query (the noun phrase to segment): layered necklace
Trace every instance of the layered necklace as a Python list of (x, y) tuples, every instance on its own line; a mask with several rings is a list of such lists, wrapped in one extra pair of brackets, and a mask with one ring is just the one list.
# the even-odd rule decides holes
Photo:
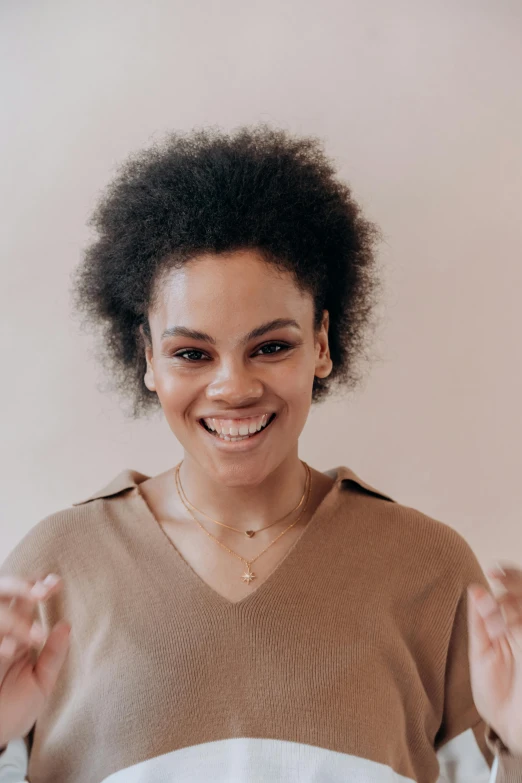
[[(247, 568), (240, 578), (248, 585), (256, 578), (256, 574), (252, 572), (251, 565), (285, 534), (299, 522), (307, 508), (311, 492), (312, 476), (308, 463), (304, 463), (307, 473), (304, 492), (297, 506), (285, 515), (274, 522), (257, 530), (240, 530), (210, 517), (188, 501), (182, 486), (180, 474), (181, 461), (176, 467), (175, 472), (176, 488), (181, 501), (186, 509), (205, 534), (213, 540), (229, 553), (244, 563)], [(291, 514), (298, 510), (302, 505), (303, 507), (295, 520), (263, 549), (256, 557), (248, 560), (229, 548), (218, 539), (206, 530), (193, 513), (194, 510), (216, 524), (229, 529), (241, 535), (245, 535), (250, 538), (254, 537), (256, 533), (269, 528), (281, 522)]]

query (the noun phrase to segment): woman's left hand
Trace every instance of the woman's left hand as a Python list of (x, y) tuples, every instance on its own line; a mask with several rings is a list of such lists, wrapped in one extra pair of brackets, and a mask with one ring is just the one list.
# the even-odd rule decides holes
[(503, 585), (506, 592), (496, 599), (480, 585), (474, 583), (468, 587), (468, 605), (469, 657), (472, 692), (476, 707), (483, 720), (498, 734), (513, 755), (522, 754), (522, 570), (516, 567), (502, 566), (506, 574), (495, 568), (486, 572), (489, 577)]

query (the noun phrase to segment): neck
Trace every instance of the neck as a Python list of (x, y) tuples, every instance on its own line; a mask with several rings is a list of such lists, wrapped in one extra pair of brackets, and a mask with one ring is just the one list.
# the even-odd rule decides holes
[[(297, 449), (295, 454), (286, 458), (282, 463), (259, 484), (246, 486), (228, 486), (210, 477), (191, 459), (190, 455), (185, 455), (179, 471), (179, 475), (186, 498), (193, 505), (214, 519), (242, 530), (255, 529), (271, 523), (289, 513), (297, 506), (304, 492), (307, 473), (305, 466), (298, 457)], [(192, 510), (199, 520), (205, 519)], [(292, 514), (288, 519), (290, 523), (295, 518)]]

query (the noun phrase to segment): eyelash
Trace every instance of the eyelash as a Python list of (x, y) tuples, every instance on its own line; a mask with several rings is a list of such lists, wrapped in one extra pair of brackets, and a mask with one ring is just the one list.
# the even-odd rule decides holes
[[(268, 356), (279, 354), (294, 347), (294, 346), (281, 342), (273, 342), (267, 343), (261, 346), (257, 351), (260, 351), (265, 348), (274, 346), (278, 346), (280, 350), (275, 351), (261, 355)], [(193, 353), (204, 355), (203, 352), (196, 349), (186, 349), (173, 355), (174, 358), (180, 358), (189, 363), (199, 363), (200, 360), (188, 359), (183, 355), (188, 354), (195, 354)]]

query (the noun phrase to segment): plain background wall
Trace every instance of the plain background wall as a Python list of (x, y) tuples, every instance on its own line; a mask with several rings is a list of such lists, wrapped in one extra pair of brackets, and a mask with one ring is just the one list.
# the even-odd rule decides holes
[(369, 218), (379, 223), (386, 237), (379, 254), (385, 290), (373, 364), (359, 390), (339, 402), (326, 402), (314, 410), (302, 437), (301, 456), (320, 470), (344, 464), (397, 500), (456, 527), (467, 539), (485, 567), (498, 557), (522, 564), (521, 486), (521, 416), (522, 166), (522, 6), (518, 0), (315, 0), (183, 0), (2, 0), (0, 11), (2, 281), (0, 311), (3, 357), (2, 379), (1, 550), (5, 555), (40, 518), (96, 491), (126, 467), (154, 475), (177, 463), (182, 453), (162, 417), (134, 422), (124, 417), (118, 400), (98, 390), (104, 379), (93, 360), (91, 338), (81, 333), (70, 312), (69, 277), (90, 237), (85, 221), (121, 159), (171, 130), (216, 124), (226, 129), (263, 120), (298, 133), (319, 136)]

